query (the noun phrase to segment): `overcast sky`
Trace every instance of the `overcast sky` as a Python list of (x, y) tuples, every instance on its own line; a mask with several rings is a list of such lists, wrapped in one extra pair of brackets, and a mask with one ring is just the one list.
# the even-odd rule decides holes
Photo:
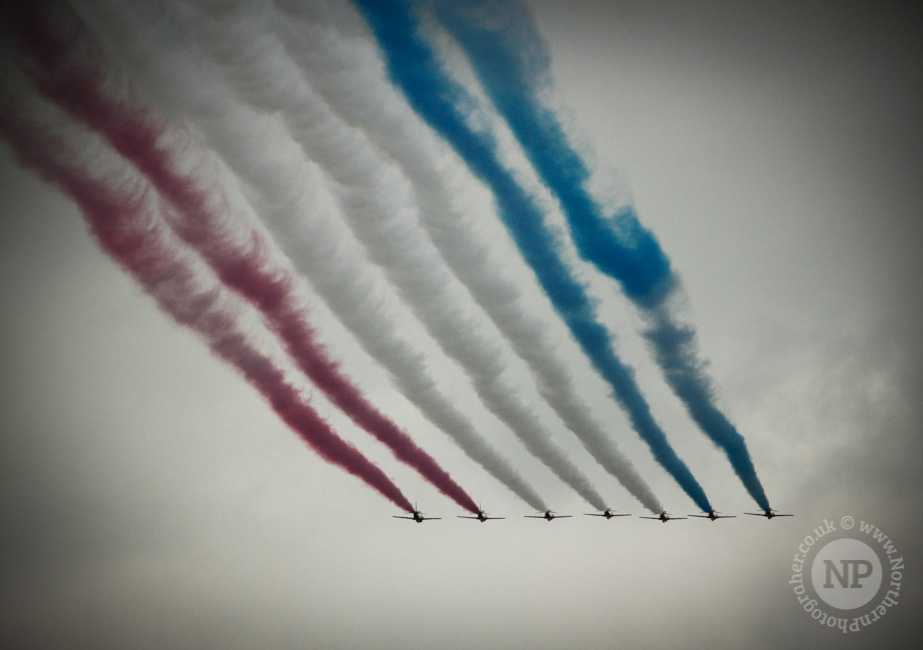
[[(919, 63), (910, 17), (867, 4), (578, 2), (530, 2), (550, 49), (557, 88), (600, 166), (625, 180), (643, 221), (656, 234), (683, 279), (694, 324), (723, 409), (744, 434), (771, 504), (794, 518), (661, 523), (637, 519), (641, 506), (574, 443), (563, 442), (616, 508), (637, 515), (609, 521), (581, 516), (589, 507), (499, 431), (496, 438), (556, 511), (579, 516), (551, 523), (521, 518), (529, 509), (428, 424), (318, 303), (322, 334), (376, 404), (408, 429), (489, 512), (508, 519), (483, 524), (455, 519), (458, 509), (317, 398), (324, 416), (379, 464), (426, 513), (444, 519), (422, 525), (391, 519), (395, 508), (363, 484), (313, 455), (230, 368), (213, 357), (194, 335), (177, 327), (94, 245), (75, 206), (15, 162), (8, 146), (0, 145), (0, 514), (0, 636), (23, 648), (223, 647), (340, 648), (868, 647), (920, 640), (920, 570), (923, 354), (921, 347), (921, 148)], [(815, 526), (847, 516), (874, 524), (891, 538), (907, 564), (899, 603), (881, 620), (855, 635), (823, 629), (801, 609), (788, 582), (797, 545)], [(736, 515), (755, 508), (720, 452), (697, 430), (661, 379), (638, 335), (640, 321), (612, 284), (593, 278), (594, 291), (667, 434), (721, 511)], [(588, 399), (671, 513), (694, 513), (694, 505), (651, 458), (571, 342), (564, 343)], [(432, 362), (484, 430), (495, 427), (453, 369), (435, 353)], [(535, 288), (520, 261), (510, 260), (527, 293)]]

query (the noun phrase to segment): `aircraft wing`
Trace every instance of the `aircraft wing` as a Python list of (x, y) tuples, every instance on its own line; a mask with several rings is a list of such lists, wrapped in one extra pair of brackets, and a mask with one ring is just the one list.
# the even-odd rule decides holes
[[(410, 516), (393, 516), (393, 518), (396, 518), (412, 520), (417, 521), (416, 517)], [(436, 517), (421, 517), (421, 520), (438, 520), (442, 518)]]
[(550, 518), (543, 515), (526, 515), (523, 517), (530, 518), (538, 518), (552, 520), (550, 519), (565, 518), (569, 518), (573, 515), (554, 515)]
[[(485, 515), (484, 520), (498, 520), (505, 519), (505, 517), (496, 517), (486, 516)], [(481, 518), (477, 516), (458, 516), (458, 518), (464, 518), (468, 519), (481, 520)]]
[(643, 516), (639, 516), (639, 518), (656, 520), (660, 520), (660, 517)]

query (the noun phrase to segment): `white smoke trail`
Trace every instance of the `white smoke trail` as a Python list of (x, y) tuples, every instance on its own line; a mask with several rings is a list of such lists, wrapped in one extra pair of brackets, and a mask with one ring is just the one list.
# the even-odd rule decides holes
[(596, 508), (604, 509), (605, 503), (591, 483), (553, 440), (547, 429), (507, 375), (508, 364), (498, 338), (484, 335), (484, 326), (477, 318), (477, 307), (465, 308), (470, 297), (418, 223), (415, 197), (407, 179), (380, 154), (361, 131), (348, 125), (308, 86), (281, 43), (262, 30), (264, 16), (249, 11), (249, 6), (205, 11), (195, 2), (187, 14), (210, 22), (196, 34), (228, 72), (228, 77), (236, 84), (239, 97), (269, 111), (279, 111), (295, 140), (300, 144), (308, 158), (319, 162), (335, 187), (339, 204), (354, 234), (364, 244), (371, 258), (382, 267), (405, 301), (444, 350), (464, 367), (483, 403), (512, 429), (528, 449)]
[[(322, 92), (326, 101), (354, 124), (361, 124), (374, 144), (394, 160), (410, 180), (416, 204), (420, 207), (421, 223), (445, 261), (532, 370), (541, 393), (569, 429), (574, 432), (594, 458), (653, 513), (659, 511), (659, 499), (617, 447), (601, 423), (593, 417), (587, 404), (578, 396), (572, 376), (555, 350), (556, 346), (545, 324), (521, 306), (519, 290), (503, 271), (502, 264), (490, 260), (490, 254), (464, 214), (451, 208), (453, 191), (446, 182), (447, 175), (434, 162), (442, 159), (429, 131), (419, 125), (418, 119), (377, 70), (381, 66), (373, 52), (356, 47), (356, 42), (345, 43), (319, 2), (309, 14), (303, 4), (277, 1), (286, 16), (277, 22), (277, 29), (291, 55), (299, 62), (313, 86)], [(323, 117), (326, 127), (315, 131), (336, 142), (349, 142), (350, 135), (333, 118)], [(284, 76), (267, 75), (264, 79), (292, 79), (291, 71)], [(280, 103), (274, 107), (281, 111), (289, 108)], [(419, 263), (430, 264), (430, 259), (419, 259)], [(297, 105), (303, 116), (305, 105)]]
[(85, 2), (82, 13), (104, 38), (135, 66), (156, 99), (193, 121), (230, 168), (254, 191), (248, 193), (257, 212), (266, 219), (278, 241), (343, 323), (355, 334), (364, 348), (386, 368), (399, 388), (434, 424), (445, 432), (473, 459), (537, 511), (548, 508), (542, 499), (442, 393), (428, 373), (423, 355), (408, 341), (398, 334), (398, 328), (360, 247), (336, 219), (337, 207), (328, 202), (316, 169), (305, 161), (299, 149), (270, 120), (237, 103), (215, 68), (196, 54), (185, 40), (174, 16), (162, 7), (152, 15), (138, 12), (138, 3), (112, 2)]

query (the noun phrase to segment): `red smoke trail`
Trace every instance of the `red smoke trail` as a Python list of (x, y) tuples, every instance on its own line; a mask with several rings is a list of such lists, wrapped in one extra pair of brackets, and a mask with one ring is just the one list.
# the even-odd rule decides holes
[(130, 103), (116, 101), (106, 94), (102, 75), (89, 65), (68, 56), (68, 44), (53, 36), (36, 11), (30, 8), (20, 12), (20, 43), (39, 68), (32, 72), (39, 89), (53, 101), (105, 136), (116, 150), (135, 164), (179, 211), (181, 217), (171, 222), (178, 235), (201, 253), (224, 282), (258, 307), (300, 368), (355, 422), (392, 450), (395, 456), (415, 469), (442, 492), (468, 511), (475, 513), (480, 511), (473, 499), (424, 451), (403, 431), (368, 402), (355, 385), (345, 378), (336, 363), (329, 359), (308, 323), (306, 309), (297, 300), (296, 281), (289, 271), (273, 261), (271, 248), (254, 229), (244, 233), (236, 223), (231, 230), (223, 196), (210, 195), (197, 186), (195, 180), (177, 170), (175, 154), (163, 146), (167, 128), (135, 99)]
[(157, 221), (155, 197), (150, 189), (137, 181), (127, 190), (124, 182), (107, 182), (92, 177), (81, 171), (74, 156), (62, 142), (27, 121), (14, 117), (0, 106), (0, 134), (11, 144), (21, 163), (34, 169), (47, 180), (60, 188), (75, 201), (103, 250), (128, 271), (142, 287), (156, 299), (160, 307), (177, 321), (200, 334), (215, 354), (237, 368), (270, 404), (277, 414), (322, 457), (361, 479), (405, 511), (412, 511), (410, 502), (382, 471), (352, 446), (340, 438), (306, 402), (297, 389), (287, 382), (281, 369), (257, 350), (236, 327), (233, 312), (221, 305), (226, 292), (205, 289), (196, 280), (194, 271), (165, 237), (164, 230)]

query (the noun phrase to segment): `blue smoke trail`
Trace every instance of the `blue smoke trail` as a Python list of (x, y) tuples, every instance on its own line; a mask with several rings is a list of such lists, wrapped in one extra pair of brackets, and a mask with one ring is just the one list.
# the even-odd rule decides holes
[(475, 105), (467, 91), (448, 76), (430, 47), (419, 35), (417, 20), (404, 0), (354, 0), (373, 32), (385, 56), (389, 74), (418, 114), (451, 144), (476, 176), (492, 189), (501, 218), (553, 305), (601, 376), (609, 382), (615, 398), (626, 412), (633, 427), (651, 449), (655, 458), (704, 512), (712, 509), (704, 491), (683, 461), (678, 457), (655, 420), (635, 380), (632, 369), (624, 365), (614, 352), (612, 339), (596, 317), (595, 308), (584, 288), (573, 276), (560, 257), (556, 237), (544, 225), (544, 213), (500, 161), (497, 144), (490, 133), (471, 131), (459, 107)]
[(493, 103), (502, 114), (545, 184), (559, 199), (580, 255), (619, 282), (626, 296), (641, 309), (651, 325), (644, 335), (671, 388), (681, 398), (693, 420), (710, 439), (723, 449), (744, 486), (762, 508), (770, 507), (742, 436), (715, 405), (714, 392), (698, 354), (694, 330), (677, 322), (669, 312), (669, 299), (680, 291), (680, 284), (655, 236), (641, 224), (633, 206), (622, 207), (608, 220), (587, 189), (590, 173), (580, 155), (573, 150), (554, 112), (541, 104), (537, 91), (550, 86), (550, 57), (528, 9), (517, 0), (477, 0), (460, 4), (439, 0), (435, 2), (439, 20), (464, 50)]

